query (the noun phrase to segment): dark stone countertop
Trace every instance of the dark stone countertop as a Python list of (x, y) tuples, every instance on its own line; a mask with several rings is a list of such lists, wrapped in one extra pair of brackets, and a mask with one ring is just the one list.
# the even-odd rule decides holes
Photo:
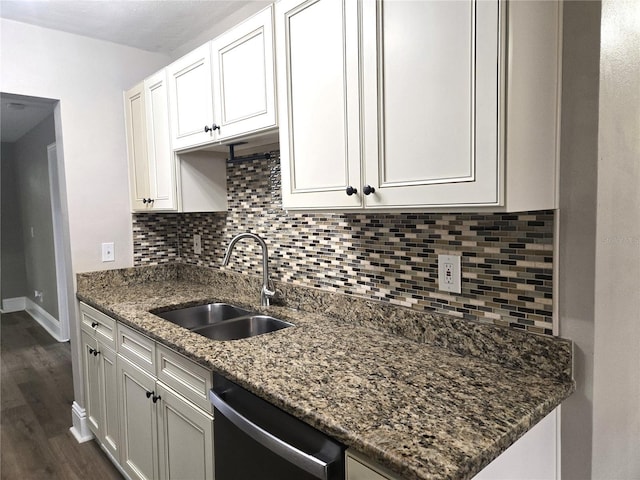
[[(380, 305), (381, 312), (393, 308), (398, 324), (381, 328), (378, 321), (370, 324), (360, 318), (378, 317), (377, 307), (359, 299), (301, 288), (294, 293), (280, 284), (289, 300), (296, 298), (296, 307), (313, 307), (317, 313), (280, 306), (259, 307), (256, 280), (239, 275), (184, 266), (138, 268), (78, 274), (77, 298), (232, 380), (284, 410), (387, 467), (407, 479), (470, 479), (572, 393), (575, 385), (570, 377), (571, 343), (561, 339), (514, 332), (485, 325), (465, 326), (471, 322), (422, 313), (423, 320), (407, 322), (406, 318), (421, 317), (408, 309)], [(221, 301), (261, 311), (294, 323), (295, 327), (247, 339), (230, 341), (213, 341), (164, 320), (149, 311)], [(329, 303), (331, 298), (349, 312), (352, 322), (331, 313), (331, 308), (318, 308), (319, 304)], [(438, 337), (430, 341), (429, 327), (437, 323)], [(416, 330), (421, 331), (418, 339), (410, 339)]]

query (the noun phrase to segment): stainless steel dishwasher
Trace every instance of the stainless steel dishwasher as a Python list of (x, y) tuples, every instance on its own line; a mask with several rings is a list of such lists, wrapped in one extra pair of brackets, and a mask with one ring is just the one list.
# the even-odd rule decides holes
[(344, 446), (303, 422), (272, 405), (216, 373), (209, 395), (214, 407), (214, 434), (215, 480), (310, 480), (314, 479), (341, 480), (345, 479)]

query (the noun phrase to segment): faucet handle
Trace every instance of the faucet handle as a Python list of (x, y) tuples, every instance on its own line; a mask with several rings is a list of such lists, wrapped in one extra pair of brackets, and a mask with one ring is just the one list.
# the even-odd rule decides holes
[(270, 305), (270, 301), (271, 299), (276, 297), (277, 293), (275, 289), (272, 285), (270, 281), (268, 286), (264, 285), (262, 288), (261, 293), (261, 305), (264, 306), (268, 306)]

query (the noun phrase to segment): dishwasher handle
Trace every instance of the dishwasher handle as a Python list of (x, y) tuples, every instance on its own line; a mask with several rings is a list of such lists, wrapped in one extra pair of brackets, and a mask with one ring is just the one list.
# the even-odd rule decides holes
[(209, 398), (212, 404), (230, 421), (247, 435), (277, 455), (310, 474), (320, 479), (324, 480), (328, 479), (328, 474), (330, 463), (308, 454), (291, 445), (257, 425), (238, 412), (211, 389), (209, 393)]

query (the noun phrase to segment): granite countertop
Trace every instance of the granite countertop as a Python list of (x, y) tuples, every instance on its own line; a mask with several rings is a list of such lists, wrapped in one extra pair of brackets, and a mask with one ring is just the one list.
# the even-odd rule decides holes
[[(472, 477), (572, 393), (575, 386), (570, 376), (571, 344), (567, 341), (537, 336), (494, 330), (495, 350), (487, 346), (486, 332), (491, 327), (474, 325), (479, 340), (463, 329), (468, 344), (460, 355), (461, 345), (440, 346), (435, 342), (417, 341), (357, 319), (373, 317), (376, 306), (341, 295), (328, 296), (309, 289), (284, 290), (289, 303), (300, 307), (306, 294), (317, 313), (280, 306), (259, 307), (257, 283), (242, 276), (183, 267), (145, 268), (78, 274), (78, 299), (163, 343), (242, 386), (302, 420), (387, 467), (407, 479), (466, 479)], [(149, 311), (213, 302), (222, 301), (268, 313), (294, 323), (294, 327), (243, 340), (213, 341), (159, 318)], [(510, 359), (497, 356), (506, 340), (523, 340), (517, 362), (522, 362), (521, 368), (512, 368)], [(317, 308), (330, 303), (333, 297), (354, 321), (334, 315), (330, 308)], [(397, 309), (393, 318), (411, 318), (414, 314), (407, 309)], [(459, 320), (452, 321), (452, 338), (460, 338)], [(428, 327), (420, 327), (422, 337), (428, 337)]]

